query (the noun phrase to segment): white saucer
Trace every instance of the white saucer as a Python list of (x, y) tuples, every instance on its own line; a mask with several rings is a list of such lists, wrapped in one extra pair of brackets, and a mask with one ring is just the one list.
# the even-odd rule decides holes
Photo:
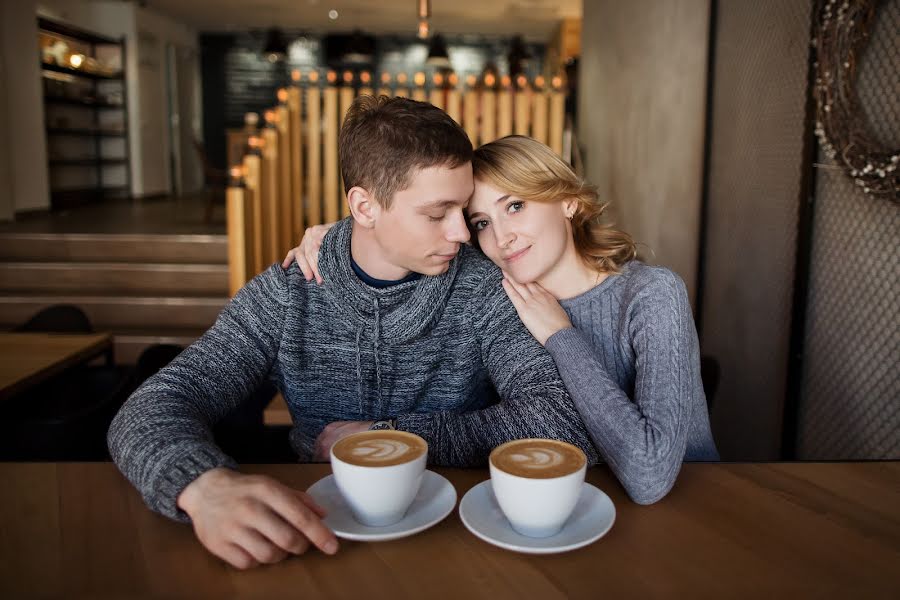
[(490, 479), (473, 487), (461, 500), (459, 512), (462, 522), (475, 536), (489, 543), (508, 550), (531, 554), (548, 554), (565, 552), (586, 546), (600, 538), (609, 531), (615, 520), (616, 511), (611, 499), (603, 492), (594, 486), (585, 482), (575, 509), (560, 532), (547, 538), (533, 538), (520, 534), (513, 530), (500, 508), (493, 493)]
[(307, 491), (317, 503), (328, 511), (328, 515), (323, 521), (338, 537), (356, 541), (385, 541), (406, 537), (420, 532), (438, 523), (453, 511), (457, 500), (457, 494), (452, 484), (444, 477), (426, 469), (419, 492), (402, 520), (392, 525), (381, 527), (368, 527), (356, 521), (337, 487), (333, 475), (329, 475), (312, 485)]

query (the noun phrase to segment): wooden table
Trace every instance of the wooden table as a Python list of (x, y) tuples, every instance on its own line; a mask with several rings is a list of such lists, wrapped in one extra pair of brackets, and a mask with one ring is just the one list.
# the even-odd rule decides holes
[(16, 394), (69, 368), (86, 362), (102, 354), (112, 355), (112, 337), (110, 333), (87, 334), (11, 333), (0, 333), (0, 400)]
[[(675, 488), (665, 500), (646, 508), (629, 502), (605, 466), (588, 470), (588, 480), (608, 493), (617, 507), (617, 521), (609, 534), (591, 546), (561, 555), (529, 556), (498, 549), (470, 535), (455, 512), (439, 525), (411, 538), (381, 543), (344, 542), (335, 557), (314, 553), (245, 572), (236, 571), (204, 551), (189, 527), (152, 514), (112, 464), (0, 464), (0, 598), (46, 597), (336, 598), (501, 598), (736, 597), (900, 597), (900, 462), (854, 463), (686, 464)], [(330, 471), (327, 465), (269, 465), (245, 467), (246, 472), (265, 473), (303, 490)], [(460, 496), (488, 475), (486, 470), (436, 469), (453, 481)]]

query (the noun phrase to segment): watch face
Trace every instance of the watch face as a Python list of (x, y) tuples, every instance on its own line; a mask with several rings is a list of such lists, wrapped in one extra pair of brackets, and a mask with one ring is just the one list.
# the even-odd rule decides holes
[(370, 428), (370, 430), (385, 430), (392, 429), (389, 423), (385, 421), (376, 421)]

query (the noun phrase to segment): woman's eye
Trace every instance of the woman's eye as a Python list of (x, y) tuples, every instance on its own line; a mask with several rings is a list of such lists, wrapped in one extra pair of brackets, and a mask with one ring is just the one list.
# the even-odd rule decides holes
[(445, 215), (435, 216), (428, 215), (428, 217), (429, 221), (434, 222), (439, 222), (439, 221), (443, 220), (444, 216)]
[(508, 205), (508, 212), (512, 213), (521, 211), (524, 207), (524, 202), (520, 201), (514, 201)]
[(473, 227), (475, 231), (480, 231), (484, 229), (487, 225), (488, 224), (486, 220), (479, 220), (472, 223), (472, 227)]

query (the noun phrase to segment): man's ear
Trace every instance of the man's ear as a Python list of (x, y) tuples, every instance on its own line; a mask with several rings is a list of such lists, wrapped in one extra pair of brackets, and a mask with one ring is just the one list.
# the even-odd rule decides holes
[(380, 213), (381, 207), (368, 191), (361, 187), (355, 186), (350, 189), (347, 194), (347, 198), (352, 216), (362, 226), (368, 228), (372, 228)]

